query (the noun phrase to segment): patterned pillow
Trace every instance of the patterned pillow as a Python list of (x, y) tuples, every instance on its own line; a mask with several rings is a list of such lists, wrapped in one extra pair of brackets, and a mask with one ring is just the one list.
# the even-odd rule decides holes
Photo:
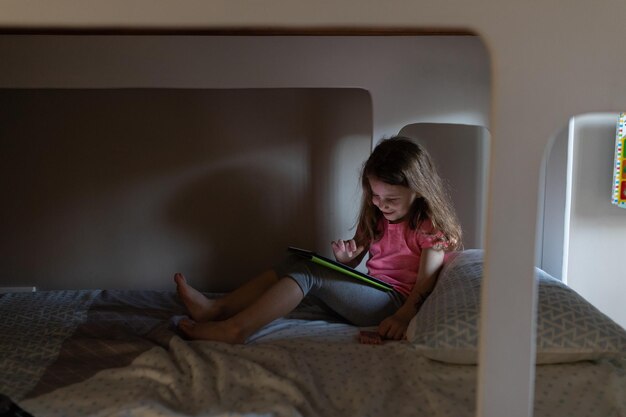
[[(407, 331), (407, 339), (427, 357), (445, 362), (465, 364), (477, 364), (478, 331), (480, 304), (479, 304), (483, 254), (483, 250), (468, 250), (459, 253), (443, 267), (435, 289), (411, 322)], [(596, 359), (603, 357), (626, 357), (626, 331), (566, 285), (536, 267), (536, 275), (538, 282), (537, 364), (571, 362)]]

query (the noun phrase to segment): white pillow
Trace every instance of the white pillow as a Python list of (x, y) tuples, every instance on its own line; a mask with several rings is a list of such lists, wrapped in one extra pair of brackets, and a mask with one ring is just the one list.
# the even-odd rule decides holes
[[(459, 253), (443, 267), (435, 288), (407, 329), (407, 339), (422, 353), (431, 359), (458, 364), (477, 364), (478, 331), (480, 308), (480, 289), (482, 273), (483, 250), (468, 250)], [(626, 357), (626, 331), (569, 287), (536, 267), (536, 277), (538, 281), (537, 356), (537, 364), (559, 363), (598, 359), (605, 357)]]

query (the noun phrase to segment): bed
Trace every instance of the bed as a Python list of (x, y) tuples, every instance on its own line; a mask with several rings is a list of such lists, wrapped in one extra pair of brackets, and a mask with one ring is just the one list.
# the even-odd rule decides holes
[[(476, 360), (482, 251), (470, 250), (456, 254), (444, 267), (434, 291), (412, 322), (405, 341), (387, 341), (378, 346), (358, 343), (359, 330), (326, 311), (316, 300), (307, 299), (289, 316), (268, 324), (242, 345), (186, 340), (176, 331), (175, 322), (185, 311), (174, 291), (86, 290), (2, 294), (0, 298), (0, 394), (0, 416), (196, 416), (474, 416), (477, 372)], [(537, 269), (539, 295), (537, 333), (537, 357), (534, 416), (591, 416), (618, 417), (626, 415), (626, 332), (563, 284)]]

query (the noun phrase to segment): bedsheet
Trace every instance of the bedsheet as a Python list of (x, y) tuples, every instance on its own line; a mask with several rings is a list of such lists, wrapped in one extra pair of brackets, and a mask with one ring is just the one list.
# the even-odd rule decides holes
[[(315, 301), (305, 303), (289, 317), (271, 323), (249, 339), (247, 344), (233, 346), (215, 342), (184, 340), (172, 324), (172, 318), (186, 313), (174, 292), (138, 291), (62, 291), (7, 294), (0, 296), (0, 392), (33, 416), (275, 416), (474, 416), (477, 367), (441, 363), (422, 357), (408, 342), (386, 342), (381, 345), (361, 345), (357, 343), (358, 329), (329, 314)], [(626, 417), (626, 364), (623, 359), (538, 366), (535, 395), (535, 416), (587, 416)]]

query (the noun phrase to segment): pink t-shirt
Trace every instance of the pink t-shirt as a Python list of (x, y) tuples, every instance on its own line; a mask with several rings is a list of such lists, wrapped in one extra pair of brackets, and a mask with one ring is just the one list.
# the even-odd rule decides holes
[(435, 246), (445, 248), (447, 243), (442, 232), (435, 230), (430, 220), (426, 220), (415, 230), (411, 230), (407, 222), (391, 224), (384, 217), (379, 223), (383, 230), (383, 234), (380, 240), (372, 242), (369, 249), (369, 259), (366, 264), (369, 274), (386, 282), (393, 286), (395, 290), (405, 295), (409, 295), (415, 284), (417, 278), (422, 250)]

